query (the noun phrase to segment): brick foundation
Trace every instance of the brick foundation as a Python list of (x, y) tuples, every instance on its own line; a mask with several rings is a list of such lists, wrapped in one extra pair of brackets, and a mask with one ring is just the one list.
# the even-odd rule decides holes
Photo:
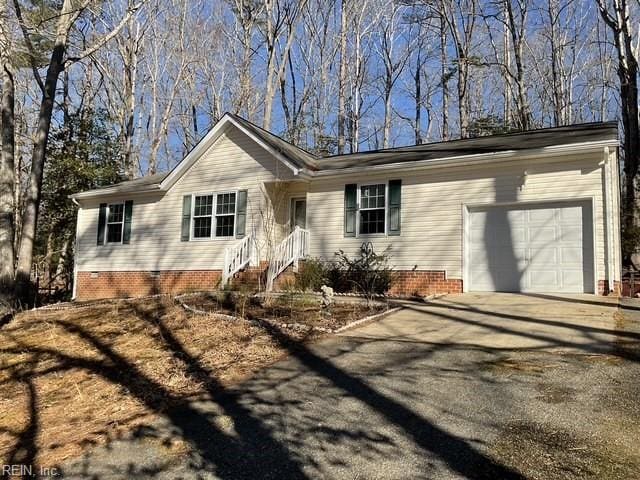
[(613, 289), (610, 289), (608, 280), (598, 280), (598, 295), (611, 295), (615, 296), (626, 295), (624, 291), (626, 287), (618, 281), (613, 281)]
[(221, 276), (221, 270), (203, 270), (199, 271), (161, 271), (156, 273), (145, 271), (111, 272), (78, 272), (76, 296), (77, 300), (92, 300), (97, 299), (134, 297), (164, 293), (170, 293), (174, 294), (192, 291), (199, 291), (216, 288), (220, 282)]
[[(76, 296), (77, 300), (93, 300), (97, 299), (135, 297), (164, 293), (178, 294), (193, 291), (211, 290), (218, 287), (221, 277), (221, 270), (200, 270), (196, 271), (162, 271), (158, 272), (138, 271), (112, 272), (78, 272)], [(390, 294), (403, 296), (424, 295), (439, 293), (462, 293), (462, 279), (447, 279), (444, 271), (398, 271)], [(231, 287), (235, 289), (242, 288), (257, 290), (265, 285), (266, 262), (261, 262), (260, 266), (246, 269), (236, 274), (231, 281)], [(274, 290), (282, 290), (295, 283), (295, 274), (290, 266), (274, 283)]]
[(395, 280), (389, 293), (394, 295), (407, 296), (421, 296), (433, 294), (448, 293), (462, 293), (462, 279), (447, 279), (445, 271), (417, 270), (410, 271), (395, 271)]

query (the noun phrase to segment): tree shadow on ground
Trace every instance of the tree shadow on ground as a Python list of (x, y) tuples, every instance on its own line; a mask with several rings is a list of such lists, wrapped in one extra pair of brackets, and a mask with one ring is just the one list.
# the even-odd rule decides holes
[[(145, 375), (132, 359), (127, 359), (79, 323), (62, 320), (54, 322), (69, 334), (85, 343), (87, 348), (100, 354), (98, 359), (70, 355), (54, 347), (29, 347), (31, 354), (56, 359), (56, 365), (46, 371), (61, 373), (73, 369), (81, 369), (122, 387), (132, 396), (169, 423), (175, 435), (188, 443), (190, 450), (182, 459), (191, 470), (211, 473), (220, 478), (307, 478), (309, 469), (316, 467), (313, 455), (297, 451), (305, 442), (304, 437), (291, 445), (278, 440), (272, 426), (248, 407), (241, 391), (224, 387), (199, 359), (191, 355), (172, 330), (164, 322), (165, 309), (159, 302), (156, 310), (136, 309), (137, 316), (150, 326), (157, 328), (164, 349), (185, 365), (186, 373), (204, 384), (207, 395), (200, 403), (176, 397), (161, 384)], [(266, 332), (307, 368), (350, 397), (360, 402), (397, 427), (422, 451), (444, 463), (452, 470), (472, 479), (495, 478), (514, 479), (523, 477), (516, 472), (490, 458), (469, 442), (447, 432), (403, 404), (373, 388), (369, 383), (337, 367), (330, 361), (314, 353), (304, 344), (293, 339), (284, 332), (274, 327), (262, 325)], [(21, 434), (10, 458), (24, 464), (34, 461), (37, 455), (35, 436), (38, 431), (37, 396), (33, 383), (42, 372), (37, 372), (32, 376), (25, 372), (25, 382), (32, 387), (31, 414), (29, 424)], [(391, 441), (385, 435), (351, 428), (332, 428), (327, 426), (315, 428), (315, 434), (330, 442), (342, 438), (349, 438), (373, 448)], [(143, 473), (146, 477), (162, 476), (166, 468), (161, 465), (137, 467), (128, 463), (119, 474)], [(234, 432), (220, 427), (215, 419), (221, 416), (229, 418)], [(136, 431), (137, 436), (152, 436), (158, 434), (151, 428)], [(81, 475), (100, 478), (87, 463)], [(306, 399), (283, 398), (280, 402), (300, 402)], [(0, 352), (18, 352), (25, 347), (18, 346)]]

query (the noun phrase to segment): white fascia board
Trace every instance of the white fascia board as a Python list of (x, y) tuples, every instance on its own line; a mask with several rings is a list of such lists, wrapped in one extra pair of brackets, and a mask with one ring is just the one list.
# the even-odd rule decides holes
[(323, 170), (310, 173), (315, 178), (340, 176), (365, 172), (369, 173), (373, 172), (393, 170), (419, 170), (435, 168), (474, 165), (532, 158), (543, 156), (548, 157), (562, 156), (573, 153), (600, 152), (603, 148), (620, 145), (617, 140), (578, 143), (534, 149), (520, 150), (511, 150), (499, 152), (456, 156), (439, 159), (419, 160), (386, 164), (373, 166), (353, 167), (343, 169)]
[(103, 197), (116, 196), (127, 196), (152, 193), (163, 192), (160, 188), (160, 184), (154, 184), (152, 185), (147, 185), (138, 189), (124, 191), (120, 190), (116, 187), (111, 188), (107, 187), (96, 191), (90, 191), (69, 195), (68, 198), (72, 199), (76, 205), (78, 200), (90, 199)]

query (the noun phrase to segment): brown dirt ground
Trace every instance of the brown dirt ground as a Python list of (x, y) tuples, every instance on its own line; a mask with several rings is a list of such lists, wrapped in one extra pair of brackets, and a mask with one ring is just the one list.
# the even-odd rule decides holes
[[(91, 445), (104, 443), (107, 439), (151, 422), (155, 414), (148, 406), (149, 402), (162, 408), (204, 394), (206, 378), (197, 378), (189, 369), (187, 360), (195, 361), (223, 386), (238, 382), (286, 355), (286, 348), (263, 327), (249, 322), (224, 320), (214, 316), (189, 313), (170, 297), (157, 297), (152, 299), (115, 301), (61, 310), (40, 310), (25, 312), (0, 329), (0, 464), (13, 464), (33, 461), (37, 465), (55, 465), (67, 458), (76, 456)], [(297, 323), (335, 328), (382, 310), (381, 305), (371, 309), (362, 304), (342, 304), (334, 306), (330, 317), (320, 315), (318, 302), (298, 301), (294, 298), (276, 299), (261, 306), (247, 298), (245, 303), (207, 295), (182, 299), (186, 303), (203, 310), (235, 315), (242, 313), (245, 318), (265, 318), (284, 323)], [(285, 333), (292, 341), (305, 341), (318, 336), (309, 330), (290, 330)], [(141, 383), (146, 398), (133, 395), (131, 381)], [(173, 339), (179, 341), (181, 353), (177, 354)]]

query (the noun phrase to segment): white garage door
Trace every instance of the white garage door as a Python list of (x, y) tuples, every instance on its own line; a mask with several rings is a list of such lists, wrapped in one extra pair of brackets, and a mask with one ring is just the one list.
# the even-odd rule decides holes
[(594, 292), (592, 218), (590, 202), (572, 204), (562, 203), (506, 207), (502, 206), (470, 209), (468, 227), (469, 255), (468, 282), (470, 291), (543, 292), (590, 293)]

